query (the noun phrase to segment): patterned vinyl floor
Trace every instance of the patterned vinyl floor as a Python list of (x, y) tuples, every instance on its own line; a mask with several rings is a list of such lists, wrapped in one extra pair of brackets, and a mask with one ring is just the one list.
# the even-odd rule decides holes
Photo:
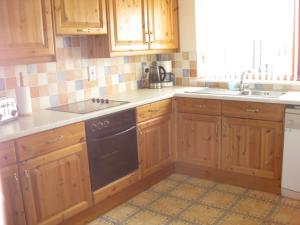
[(207, 180), (199, 179), (177, 174), (174, 174), (142, 193), (136, 196), (127, 202), (117, 207), (88, 225), (300, 225), (300, 201), (292, 200), (271, 194), (213, 182)]

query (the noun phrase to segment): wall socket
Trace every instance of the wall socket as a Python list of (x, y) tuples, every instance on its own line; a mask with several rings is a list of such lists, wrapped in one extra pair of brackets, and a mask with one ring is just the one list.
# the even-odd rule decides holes
[(96, 74), (96, 67), (94, 66), (89, 66), (88, 69), (88, 79), (89, 81), (93, 81), (97, 79)]

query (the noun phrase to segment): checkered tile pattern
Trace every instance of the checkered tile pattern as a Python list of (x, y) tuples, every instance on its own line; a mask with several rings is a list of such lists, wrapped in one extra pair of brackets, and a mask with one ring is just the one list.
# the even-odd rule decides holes
[(210, 181), (177, 174), (174, 174), (143, 192), (87, 225), (300, 225), (300, 201), (292, 200), (268, 193), (243, 188), (235, 186), (217, 183)]
[[(18, 83), (19, 75), (21, 72), (24, 76), (25, 85), (30, 86), (33, 105), (34, 110), (37, 110), (53, 106), (69, 103), (107, 94), (113, 94), (129, 90), (136, 89), (138, 81), (142, 75), (143, 68), (157, 59), (157, 55), (152, 55), (138, 56), (89, 59), (89, 53), (87, 49), (87, 37), (56, 37), (56, 62), (22, 65), (0, 67), (0, 96), (10, 96), (15, 97), (15, 89)], [(95, 66), (97, 78), (95, 81), (88, 81), (88, 66)]]

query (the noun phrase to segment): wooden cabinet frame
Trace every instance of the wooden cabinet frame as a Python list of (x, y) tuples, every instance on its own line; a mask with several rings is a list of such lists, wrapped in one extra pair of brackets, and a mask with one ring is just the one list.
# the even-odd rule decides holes
[[(58, 224), (91, 206), (92, 202), (92, 198), (88, 165), (88, 161), (86, 145), (84, 142), (55, 152), (26, 161), (20, 164), (20, 170), (22, 187), (26, 214), (27, 221), (28, 225), (32, 225), (43, 224), (43, 225)], [(58, 203), (58, 196), (55, 196), (55, 199), (47, 201), (45, 197), (46, 192), (49, 188), (45, 182), (47, 174), (50, 170), (50, 176), (47, 177), (51, 183), (51, 173), (51, 169), (61, 170), (60, 181), (58, 181), (56, 177), (52, 182), (50, 187), (56, 186), (57, 190), (53, 189), (54, 193), (61, 195), (67, 191), (70, 193), (66, 196), (60, 196), (61, 202), (61, 211), (57, 211), (56, 207)], [(76, 177), (66, 177), (63, 175), (69, 171), (72, 171), (72, 175), (76, 174)], [(76, 189), (76, 193), (72, 193), (73, 187)], [(70, 186), (72, 190), (67, 190)]]
[[(39, 19), (40, 26), (37, 25), (39, 23), (36, 21), (28, 21), (24, 19), (19, 18), (20, 21), (16, 21), (15, 23), (19, 22), (18, 26), (15, 24), (11, 24), (10, 20), (6, 21), (0, 18), (4, 23), (2, 28), (7, 30), (7, 35), (11, 35), (11, 43), (7, 46), (1, 46), (0, 42), (0, 65), (14, 64), (23, 63), (36, 63), (44, 61), (50, 61), (54, 60), (55, 50), (54, 38), (52, 20), (52, 13), (51, 0), (36, 0), (34, 3), (37, 5), (27, 5), (26, 9), (27, 14), (32, 11), (28, 11), (33, 9), (32, 14), (35, 13), (41, 16), (41, 18), (35, 18), (36, 20)], [(8, 18), (14, 18), (14, 15), (2, 15)], [(28, 35), (27, 39), (22, 39), (22, 35)], [(22, 14), (19, 12), (14, 12), (20, 15)], [(14, 7), (12, 4), (10, 7)], [(35, 22), (36, 24), (30, 24)], [(26, 2), (25, 4), (30, 4)], [(19, 9), (20, 11), (24, 9)], [(10, 9), (10, 13), (12, 13)], [(19, 1), (23, 2), (22, 0)]]
[[(106, 0), (97, 0), (99, 4), (98, 10), (99, 16), (100, 17), (98, 22), (93, 21), (93, 22), (89, 21), (85, 22), (73, 21), (68, 21), (67, 15), (65, 13), (65, 9), (64, 0), (54, 0), (53, 2), (54, 6), (56, 26), (56, 33), (59, 35), (88, 35), (107, 34), (107, 29), (106, 6)], [(85, 0), (81, 0), (84, 4), (88, 4), (89, 1)]]

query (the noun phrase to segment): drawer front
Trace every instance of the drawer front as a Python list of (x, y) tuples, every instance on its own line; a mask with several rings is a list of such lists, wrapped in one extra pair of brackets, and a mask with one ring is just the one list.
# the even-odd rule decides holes
[(221, 115), (221, 101), (217, 100), (198, 99), (184, 98), (177, 98), (176, 100), (178, 113), (179, 112), (184, 113), (194, 113), (206, 115)]
[(240, 118), (257, 119), (265, 120), (270, 121), (281, 121), (283, 120), (284, 112), (284, 105), (276, 104), (261, 103), (251, 102), (244, 102), (228, 101), (224, 101), (222, 104), (222, 113), (224, 116)]
[(151, 114), (150, 110), (151, 108), (151, 104), (146, 104), (148, 105), (141, 106), (136, 108), (136, 119), (137, 123), (143, 122), (151, 119)]
[(17, 152), (18, 160), (21, 161), (29, 159), (38, 156), (51, 152), (85, 141), (85, 130), (84, 123), (77, 123), (71, 125), (40, 133), (30, 136), (18, 139), (16, 143), (17, 147)]
[(167, 100), (160, 101), (158, 102), (152, 103), (150, 108), (151, 118), (154, 118), (168, 114), (172, 112), (172, 101), (171, 99), (167, 99)]
[(0, 144), (0, 168), (2, 168), (13, 164), (16, 163), (16, 157), (15, 146), (13, 141), (8, 141), (10, 142), (5, 142)]
[(140, 123), (151, 119), (171, 113), (172, 109), (172, 100), (170, 99), (166, 99), (168, 100), (164, 100), (157, 102), (153, 103), (138, 107), (137, 106), (136, 113), (137, 113), (136, 116), (137, 123)]

